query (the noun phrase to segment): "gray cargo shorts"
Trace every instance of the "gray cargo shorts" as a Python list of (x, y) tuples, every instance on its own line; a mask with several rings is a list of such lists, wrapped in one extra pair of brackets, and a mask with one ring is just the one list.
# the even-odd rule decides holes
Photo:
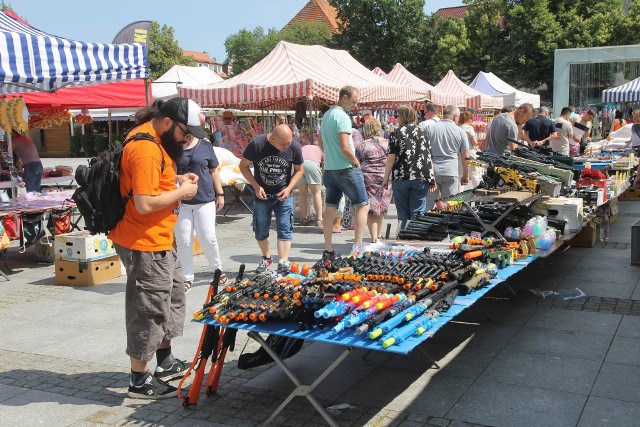
[(175, 249), (165, 251), (147, 252), (133, 250), (114, 244), (114, 247), (126, 269), (127, 276), (125, 302), (125, 312), (127, 339), (127, 345), (126, 354), (133, 358), (144, 361), (152, 360), (156, 351), (162, 342), (182, 335), (186, 309), (184, 279)]

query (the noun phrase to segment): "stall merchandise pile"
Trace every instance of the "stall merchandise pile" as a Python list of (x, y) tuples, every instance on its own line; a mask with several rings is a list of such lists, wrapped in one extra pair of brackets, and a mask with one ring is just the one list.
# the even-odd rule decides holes
[(348, 330), (378, 342), (384, 348), (400, 343), (414, 335), (421, 335), (433, 326), (441, 312), (446, 311), (458, 294), (465, 295), (489, 283), (499, 269), (510, 265), (517, 259), (525, 258), (536, 251), (534, 239), (509, 242), (505, 240), (465, 236), (454, 240), (447, 253), (432, 253), (428, 248), (420, 249), (407, 246), (389, 246), (387, 251), (358, 252), (329, 261), (319, 261), (313, 266), (292, 264), (291, 270), (284, 275), (272, 272), (260, 274), (250, 279), (241, 279), (229, 284), (198, 311), (194, 313), (194, 319), (200, 321), (213, 318), (216, 322), (223, 325), (232, 322), (295, 322), (300, 330), (328, 329), (337, 334)]

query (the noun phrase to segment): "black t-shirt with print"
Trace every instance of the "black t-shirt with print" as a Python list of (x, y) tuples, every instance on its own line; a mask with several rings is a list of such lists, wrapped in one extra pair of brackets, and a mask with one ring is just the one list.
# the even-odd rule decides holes
[(396, 158), (392, 172), (392, 180), (422, 180), (433, 183), (434, 177), (432, 169), (431, 148), (429, 140), (423, 130), (414, 124), (408, 124), (400, 127), (391, 133), (389, 141), (389, 154), (395, 154)]
[(302, 154), (301, 147), (297, 141), (293, 141), (291, 145), (287, 151), (283, 152), (278, 151), (278, 149), (268, 142), (266, 133), (254, 138), (248, 145), (243, 153), (243, 157), (252, 162), (254, 167), (254, 177), (259, 185), (263, 188), (268, 195), (275, 195), (289, 185), (292, 175), (292, 165), (300, 165), (304, 162)]

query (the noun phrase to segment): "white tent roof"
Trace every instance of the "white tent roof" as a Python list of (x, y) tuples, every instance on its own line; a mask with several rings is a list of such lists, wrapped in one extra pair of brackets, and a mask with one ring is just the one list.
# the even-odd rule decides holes
[(499, 109), (503, 108), (503, 99), (500, 97), (496, 97), (484, 94), (468, 86), (458, 78), (451, 69), (447, 73), (435, 87), (436, 90), (449, 94), (461, 95), (461, 100), (465, 102), (456, 106), (477, 109)]
[(212, 85), (223, 81), (221, 77), (207, 67), (192, 67), (179, 65), (175, 65), (152, 83), (152, 92), (154, 99), (168, 99), (178, 96), (178, 86), (185, 86), (189, 87), (196, 86)]
[(512, 105), (517, 107), (522, 104), (527, 103), (532, 104), (534, 108), (540, 108), (540, 96), (521, 91), (511, 86), (499, 78), (494, 73), (479, 72), (473, 81), (469, 86), (474, 89), (484, 94), (494, 96), (499, 96), (503, 97), (505, 106), (510, 106)]

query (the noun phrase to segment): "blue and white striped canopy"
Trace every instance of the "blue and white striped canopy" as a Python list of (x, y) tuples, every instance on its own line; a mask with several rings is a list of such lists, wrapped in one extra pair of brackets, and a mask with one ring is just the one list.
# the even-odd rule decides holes
[(632, 81), (622, 85), (609, 89), (604, 90), (602, 93), (602, 99), (603, 103), (635, 102), (640, 101), (640, 77)]
[(147, 45), (141, 43), (125, 44), (108, 44), (86, 43), (66, 39), (43, 32), (5, 12), (0, 12), (0, 94), (34, 91), (54, 91), (61, 88), (75, 86), (143, 78), (149, 77)]

